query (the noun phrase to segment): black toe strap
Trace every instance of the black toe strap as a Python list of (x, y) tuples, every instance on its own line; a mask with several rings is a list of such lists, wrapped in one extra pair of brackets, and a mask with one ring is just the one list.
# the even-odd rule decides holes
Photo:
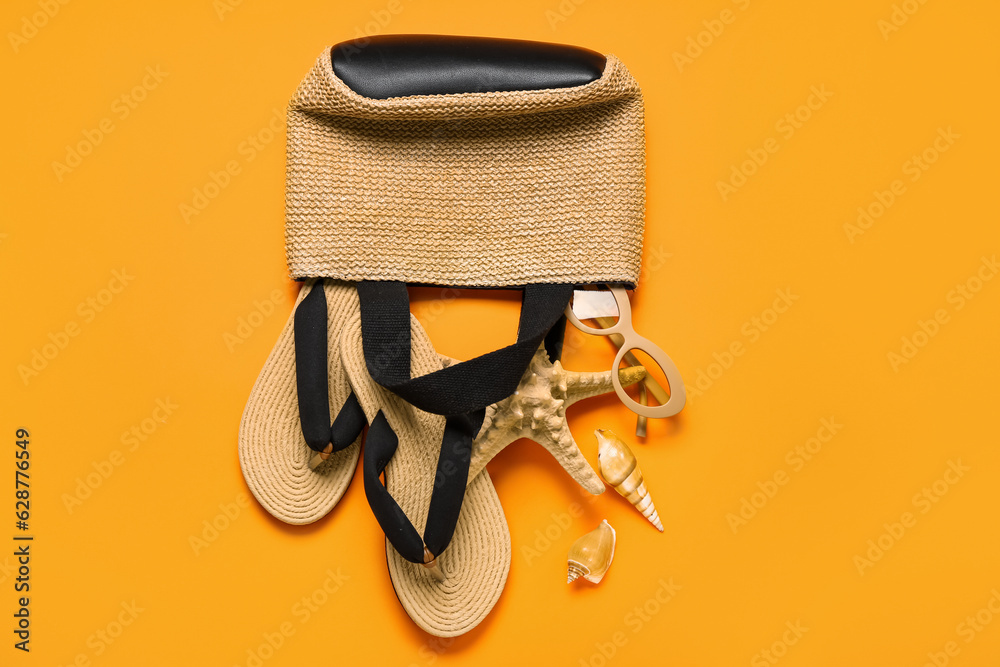
[(306, 443), (313, 451), (324, 451), (328, 445), (333, 444), (332, 451), (338, 451), (345, 448), (355, 441), (366, 423), (365, 415), (353, 392), (348, 396), (331, 425), (330, 413), (328, 347), (328, 321), (327, 304), (323, 282), (318, 280), (296, 309), (293, 321), (298, 405), (301, 426)]
[(364, 454), (364, 487), (369, 504), (384, 533), (396, 550), (407, 560), (417, 563), (425, 562), (425, 547), (435, 556), (440, 555), (451, 541), (460, 512), (468, 479), (472, 442), (481, 427), (485, 412), (481, 410), (472, 414), (447, 417), (423, 538), (379, 479), (398, 448), (398, 438), (382, 412), (378, 412), (370, 427), (366, 438)]
[(329, 443), (333, 444), (332, 451), (334, 452), (342, 450), (352, 444), (358, 437), (367, 422), (366, 416), (355, 395), (352, 391), (346, 399), (331, 426), (329, 432)]

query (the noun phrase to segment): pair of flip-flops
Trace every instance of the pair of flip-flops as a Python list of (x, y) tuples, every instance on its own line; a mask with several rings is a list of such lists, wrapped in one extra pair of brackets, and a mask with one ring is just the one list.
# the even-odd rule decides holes
[[(246, 482), (259, 503), (276, 518), (291, 524), (306, 524), (324, 517), (343, 496), (355, 473), (361, 448), (361, 428), (369, 424), (365, 476), (366, 492), (374, 507), (386, 493), (411, 527), (427, 526), (435, 488), (441, 485), (440, 453), (450, 418), (420, 410), (373, 380), (365, 360), (360, 304), (356, 287), (350, 282), (314, 279), (304, 283), (294, 308), (250, 395), (240, 427), (238, 455)], [(490, 428), (500, 417), (496, 404), (487, 409), (483, 433), (492, 433), (487, 445), (472, 452), (471, 471), (459, 470), (450, 474), (469, 475), (460, 511), (446, 547), (428, 568), (403, 557), (391, 543), (393, 526), (384, 525), (389, 574), (401, 604), (416, 624), (429, 633), (444, 637), (461, 635), (479, 624), (495, 605), (505, 585), (511, 561), (511, 543), (505, 515), (484, 464), (502, 448)], [(457, 363), (436, 353), (419, 322), (410, 315), (410, 370), (415, 378)], [(604, 489), (575, 446), (577, 457), (563, 457), (549, 447), (571, 475), (593, 493)], [(384, 467), (384, 489), (378, 476)]]

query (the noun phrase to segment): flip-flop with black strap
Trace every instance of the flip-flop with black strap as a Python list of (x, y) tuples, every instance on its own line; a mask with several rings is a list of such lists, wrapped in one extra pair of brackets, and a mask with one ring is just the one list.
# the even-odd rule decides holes
[(273, 516), (289, 524), (307, 524), (322, 518), (338, 503), (352, 480), (360, 454), (361, 431), (367, 421), (352, 392), (341, 362), (340, 335), (343, 324), (358, 312), (358, 298), (353, 284), (340, 281), (316, 279), (307, 281), (301, 289), (293, 311), (253, 387), (241, 421), (239, 436), (239, 459), (246, 483), (257, 501)]

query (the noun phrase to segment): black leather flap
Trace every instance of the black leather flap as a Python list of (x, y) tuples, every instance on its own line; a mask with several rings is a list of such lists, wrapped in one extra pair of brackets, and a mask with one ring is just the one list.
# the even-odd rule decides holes
[(355, 92), (366, 97), (380, 99), (403, 96), (527, 90), (580, 86), (600, 78), (605, 66), (605, 57), (597, 52), (572, 46), (542, 42), (476, 37), (425, 35), (384, 35), (357, 41), (343, 42), (333, 47), (331, 55), (334, 73)]

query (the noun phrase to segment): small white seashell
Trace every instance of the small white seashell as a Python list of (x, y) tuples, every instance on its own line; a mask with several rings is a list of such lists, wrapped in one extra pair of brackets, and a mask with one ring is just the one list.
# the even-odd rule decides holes
[(600, 582), (609, 568), (613, 560), (616, 538), (616, 532), (605, 519), (596, 529), (580, 537), (572, 546), (569, 553), (567, 583), (571, 583), (581, 576), (587, 580), (596, 584)]

